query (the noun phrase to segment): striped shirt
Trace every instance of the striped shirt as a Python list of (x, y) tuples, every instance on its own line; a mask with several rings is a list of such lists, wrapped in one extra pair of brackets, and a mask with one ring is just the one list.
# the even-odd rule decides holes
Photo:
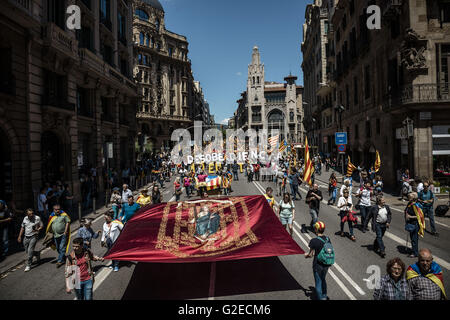
[(380, 279), (380, 282), (374, 292), (374, 300), (412, 300), (412, 296), (411, 291), (405, 278), (400, 279), (397, 283), (392, 279), (390, 275), (386, 275)]

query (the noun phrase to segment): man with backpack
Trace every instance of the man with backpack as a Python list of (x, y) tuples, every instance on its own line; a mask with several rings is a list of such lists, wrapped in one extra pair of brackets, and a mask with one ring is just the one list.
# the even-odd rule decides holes
[(335, 255), (334, 250), (329, 238), (324, 235), (325, 228), (325, 224), (321, 221), (317, 221), (314, 225), (314, 231), (318, 237), (311, 240), (309, 244), (310, 249), (309, 253), (305, 253), (305, 258), (314, 257), (313, 262), (313, 271), (315, 282), (315, 287), (317, 298), (320, 300), (329, 300), (327, 293), (326, 275), (330, 266), (334, 264), (335, 259)]

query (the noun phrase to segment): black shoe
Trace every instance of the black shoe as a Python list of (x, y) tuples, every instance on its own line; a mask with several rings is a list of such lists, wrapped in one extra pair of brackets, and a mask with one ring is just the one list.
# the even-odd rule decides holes
[(381, 258), (385, 258), (386, 255), (385, 252), (380, 252), (380, 254)]
[(430, 234), (437, 237), (439, 236), (439, 233), (437, 232), (431, 232)]

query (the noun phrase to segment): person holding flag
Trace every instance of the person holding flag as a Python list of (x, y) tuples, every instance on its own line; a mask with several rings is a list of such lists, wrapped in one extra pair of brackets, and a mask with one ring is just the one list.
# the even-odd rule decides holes
[(58, 268), (64, 264), (65, 264), (65, 256), (68, 252), (70, 241), (70, 226), (71, 220), (67, 214), (61, 210), (59, 204), (55, 204), (52, 209), (54, 209), (49, 218), (49, 221), (46, 230), (46, 237), (53, 233), (54, 244), (51, 246), (53, 250), (57, 250), (58, 254), (56, 266)]
[(405, 219), (406, 221), (405, 230), (410, 233), (412, 250), (412, 254), (409, 255), (410, 258), (418, 257), (418, 244), (419, 236), (424, 238), (425, 222), (424, 216), (421, 205), (418, 201), (418, 197), (417, 193), (413, 192), (408, 194), (408, 198), (409, 202), (405, 210)]
[(307, 137), (305, 137), (305, 168), (304, 172), (303, 181), (305, 181), (310, 187), (313, 183), (311, 179), (314, 171), (314, 166), (310, 158), (308, 142)]

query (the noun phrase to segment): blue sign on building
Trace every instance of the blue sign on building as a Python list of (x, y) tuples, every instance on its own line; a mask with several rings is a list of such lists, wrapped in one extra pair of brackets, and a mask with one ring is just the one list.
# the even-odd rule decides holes
[(336, 145), (340, 145), (347, 144), (347, 132), (336, 132), (335, 135), (335, 143)]

